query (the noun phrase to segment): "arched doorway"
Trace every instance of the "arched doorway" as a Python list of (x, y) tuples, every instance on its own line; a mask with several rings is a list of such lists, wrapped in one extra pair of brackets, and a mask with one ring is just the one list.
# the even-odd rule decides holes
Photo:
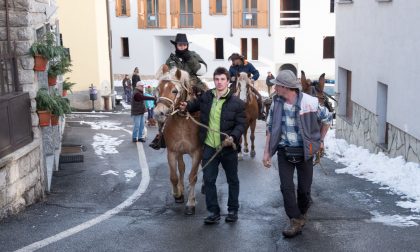
[(283, 64), (279, 69), (279, 71), (284, 70), (291, 70), (297, 77), (297, 71), (296, 67), (292, 64)]

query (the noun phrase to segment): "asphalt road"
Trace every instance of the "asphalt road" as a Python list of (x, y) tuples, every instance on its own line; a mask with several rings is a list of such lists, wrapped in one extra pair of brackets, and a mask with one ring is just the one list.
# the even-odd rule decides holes
[[(128, 207), (95, 225), (69, 236), (47, 244), (38, 251), (418, 251), (420, 247), (420, 230), (417, 226), (409, 227), (396, 227), (370, 221), (374, 211), (388, 215), (409, 215), (408, 211), (394, 205), (399, 198), (371, 183), (348, 175), (336, 174), (334, 170), (343, 166), (323, 158), (324, 171), (316, 166), (312, 191), (313, 203), (309, 213), (309, 218), (302, 235), (292, 239), (284, 239), (280, 233), (288, 221), (284, 212), (277, 168), (264, 169), (261, 163), (264, 140), (264, 123), (258, 122), (256, 142), (257, 156), (252, 160), (247, 154), (239, 164), (240, 187), (240, 201), (239, 222), (230, 225), (223, 221), (213, 226), (204, 226), (203, 221), (206, 215), (204, 196), (200, 194), (201, 174), (196, 191), (197, 206), (195, 216), (183, 215), (184, 205), (175, 203), (171, 193), (165, 150), (155, 151), (147, 146), (157, 130), (149, 127), (147, 144), (132, 143), (130, 134), (124, 130), (92, 129), (90, 122), (97, 126), (104, 121), (120, 123), (119, 127), (130, 131), (132, 123), (128, 114), (99, 114), (103, 117), (90, 117), (86, 114), (76, 114), (69, 117), (64, 138), (65, 144), (82, 144), (87, 147), (83, 163), (62, 164), (59, 171), (54, 174), (51, 191), (43, 202), (28, 207), (26, 211), (0, 222), (0, 251), (14, 251), (57, 234), (102, 215), (128, 199), (132, 194), (137, 192), (141, 182), (145, 184), (145, 175), (139, 161), (139, 150), (144, 149), (150, 180), (144, 193)], [(222, 214), (227, 215), (227, 185), (222, 168), (218, 180), (218, 193)], [(98, 145), (98, 133), (104, 143), (114, 144), (118, 153), (97, 155), (92, 144)], [(190, 159), (186, 157), (188, 172)]]

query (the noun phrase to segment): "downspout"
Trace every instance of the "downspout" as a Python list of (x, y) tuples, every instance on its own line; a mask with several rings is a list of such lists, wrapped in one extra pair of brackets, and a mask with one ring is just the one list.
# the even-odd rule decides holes
[(108, 50), (110, 66), (110, 78), (111, 92), (112, 110), (114, 107), (115, 101), (115, 97), (113, 96), (114, 92), (113, 74), (112, 61), (112, 51), (111, 53), (112, 45), (112, 34), (110, 22), (109, 3), (109, 1), (108, 0), (104, 0), (106, 1), (107, 20), (108, 38)]
[(272, 1), (268, 0), (268, 36), (271, 37), (271, 2)]
[(230, 36), (233, 37), (233, 0), (231, 0), (230, 3), (231, 14), (230, 25)]

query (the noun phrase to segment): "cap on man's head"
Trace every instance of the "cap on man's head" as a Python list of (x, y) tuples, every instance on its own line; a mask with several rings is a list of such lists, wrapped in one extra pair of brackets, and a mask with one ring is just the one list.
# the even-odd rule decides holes
[(229, 56), (228, 60), (232, 60), (233, 61), (237, 59), (239, 59), (243, 60), (244, 57), (238, 53), (232, 53), (231, 56)]
[(176, 33), (175, 41), (171, 40), (170, 41), (171, 43), (175, 45), (179, 43), (184, 43), (189, 44), (189, 42), (188, 42), (186, 34), (182, 33), (178, 33), (177, 35)]
[(290, 70), (284, 70), (280, 71), (276, 78), (269, 81), (273, 84), (278, 85), (288, 88), (290, 88), (301, 89), (301, 84), (297, 79), (296, 75)]
[(136, 87), (138, 87), (142, 86), (143, 88), (144, 85), (145, 84), (140, 81), (139, 80), (136, 84)]

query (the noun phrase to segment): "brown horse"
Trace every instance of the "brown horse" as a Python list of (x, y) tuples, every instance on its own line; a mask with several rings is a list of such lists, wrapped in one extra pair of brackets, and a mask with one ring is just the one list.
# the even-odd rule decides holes
[(327, 109), (331, 112), (335, 111), (334, 110), (334, 109), (326, 94), (324, 93), (325, 81), (325, 73), (321, 74), (317, 83), (317, 81), (312, 82), (310, 79), (307, 79), (304, 71), (301, 71), (301, 77), (302, 91), (310, 95), (318, 98), (320, 104), (323, 106), (327, 107)]
[[(255, 132), (256, 124), (259, 112), (258, 108), (258, 104), (256, 96), (251, 90), (251, 84), (252, 86), (251, 80), (246, 73), (242, 72), (237, 79), (235, 95), (245, 102), (246, 123), (247, 121), (245, 132), (243, 137), (244, 141), (244, 152), (247, 153), (249, 152), (248, 145), (247, 133), (249, 128), (251, 129), (250, 137), (251, 143), (251, 150), (250, 155), (252, 158), (256, 155), (254, 142), (255, 138)], [(242, 160), (242, 153), (239, 153), (238, 158)]]
[(189, 154), (192, 159), (192, 167), (189, 176), (188, 199), (184, 212), (187, 216), (195, 213), (195, 186), (197, 179), (197, 174), (202, 155), (202, 147), (199, 138), (199, 126), (178, 113), (173, 113), (179, 102), (187, 100), (191, 98), (191, 86), (189, 82), (189, 76), (187, 72), (180, 70), (169, 71), (167, 67), (163, 67), (157, 90), (158, 98), (155, 110), (155, 119), (161, 124), (165, 123), (162, 130), (167, 149), (167, 158), (169, 166), (170, 176), (170, 180), (172, 184), (172, 193), (176, 203), (184, 203), (184, 183), (185, 163), (183, 159), (183, 154)]

